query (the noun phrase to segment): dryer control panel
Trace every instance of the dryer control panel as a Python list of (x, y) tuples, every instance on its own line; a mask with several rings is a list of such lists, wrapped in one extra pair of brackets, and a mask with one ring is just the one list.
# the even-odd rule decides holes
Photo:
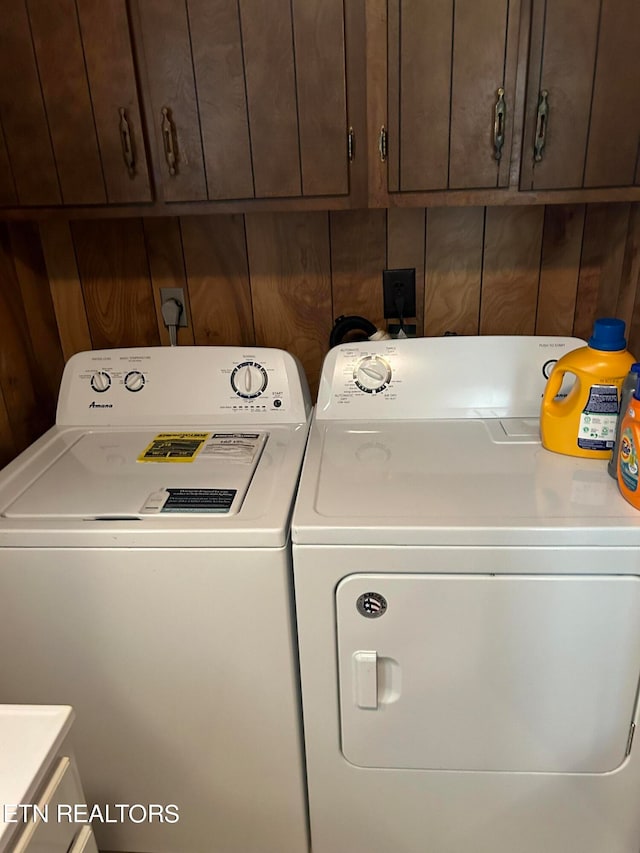
[(100, 350), (75, 354), (67, 363), (61, 385), (56, 422), (60, 425), (139, 425), (232, 423), (301, 423), (308, 419), (311, 408), (307, 382), (299, 362), (285, 351), (268, 348), (214, 347), (177, 347)]
[(328, 354), (323, 365), (316, 414), (319, 420), (358, 420), (464, 418), (538, 418), (543, 390), (555, 362), (567, 352), (586, 344), (578, 338), (543, 336), (454, 336), (448, 337), (349, 343), (334, 347)]

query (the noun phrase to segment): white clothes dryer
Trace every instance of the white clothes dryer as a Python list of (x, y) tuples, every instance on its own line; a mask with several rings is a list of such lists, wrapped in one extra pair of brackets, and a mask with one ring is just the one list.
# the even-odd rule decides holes
[(291, 586), (290, 517), (312, 411), (305, 377), (297, 360), (281, 350), (252, 347), (183, 347), (92, 351), (73, 356), (64, 370), (55, 425), (0, 474), (0, 702), (73, 704), (76, 714), (74, 744), (89, 804), (98, 808), (92, 824), (100, 849), (133, 853), (304, 853), (309, 847), (301, 733), (299, 686)]
[(573, 338), (449, 338), (343, 344), (327, 355), (293, 519), (293, 558), (313, 853), (605, 853), (636, 853), (640, 847), (640, 750), (634, 743), (640, 664), (640, 515), (622, 499), (603, 462), (552, 454), (540, 446), (537, 414), (547, 374), (560, 355), (584, 343)]

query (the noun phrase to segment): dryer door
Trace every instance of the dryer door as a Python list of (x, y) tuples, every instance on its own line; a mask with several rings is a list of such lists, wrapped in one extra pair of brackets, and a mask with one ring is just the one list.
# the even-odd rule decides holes
[(640, 671), (640, 581), (634, 577), (570, 576), (355, 574), (344, 578), (336, 592), (342, 750), (347, 761), (362, 767), (549, 772), (602, 773), (618, 768), (628, 751)]

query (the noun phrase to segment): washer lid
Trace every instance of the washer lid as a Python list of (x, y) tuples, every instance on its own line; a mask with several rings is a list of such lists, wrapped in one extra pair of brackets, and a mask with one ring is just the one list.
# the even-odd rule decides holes
[(79, 432), (77, 440), (69, 446), (15, 499), (3, 511), (6, 518), (75, 518), (109, 520), (135, 518), (168, 514), (213, 514), (235, 515), (239, 512), (268, 437), (267, 431), (194, 430), (190, 431), (141, 429), (132, 431), (99, 431)]

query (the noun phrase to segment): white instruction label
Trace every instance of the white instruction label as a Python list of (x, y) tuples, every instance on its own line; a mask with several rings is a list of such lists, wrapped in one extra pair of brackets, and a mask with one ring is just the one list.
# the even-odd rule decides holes
[(211, 458), (219, 460), (234, 461), (247, 464), (252, 462), (261, 451), (266, 439), (266, 433), (213, 433), (200, 452), (200, 460)]
[(141, 510), (142, 514), (171, 513), (228, 513), (232, 505), (237, 492), (236, 489), (202, 488), (169, 488), (159, 490), (150, 494)]

